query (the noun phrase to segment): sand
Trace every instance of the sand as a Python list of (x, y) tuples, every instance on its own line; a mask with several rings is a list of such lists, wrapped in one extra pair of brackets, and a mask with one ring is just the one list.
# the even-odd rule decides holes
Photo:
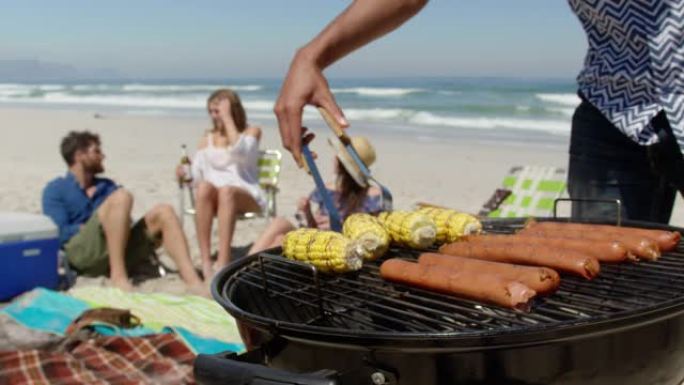
[[(133, 216), (137, 219), (157, 203), (178, 204), (178, 188), (174, 178), (174, 170), (180, 156), (180, 145), (186, 143), (192, 150), (210, 123), (204, 118), (161, 116), (136, 116), (121, 112), (3, 107), (0, 111), (2, 138), (0, 142), (0, 171), (3, 181), (0, 185), (0, 211), (40, 212), (41, 189), (51, 179), (66, 172), (66, 167), (59, 154), (59, 142), (68, 131), (87, 129), (100, 134), (105, 154), (106, 175), (126, 187), (135, 197)], [(437, 140), (418, 136), (401, 131), (373, 130), (354, 127), (352, 133), (366, 135), (374, 142), (378, 155), (377, 163), (372, 168), (375, 176), (393, 191), (396, 209), (410, 209), (416, 201), (428, 201), (470, 212), (477, 212), (501, 181), (511, 166), (522, 164), (566, 167), (567, 163), (567, 136), (548, 141), (527, 141), (522, 139), (514, 143), (504, 143), (466, 135)], [(293, 215), (298, 198), (309, 193), (314, 185), (310, 177), (295, 166), (289, 155), (285, 154), (277, 203), (279, 215)], [(238, 221), (233, 245), (238, 256), (245, 251), (267, 224), (266, 218)], [(184, 293), (184, 287), (177, 275), (172, 274), (163, 278), (148, 280), (136, 287), (138, 291), (162, 291), (178, 294)], [(312, 146), (319, 154), (319, 164), (323, 175), (330, 175), (333, 155), (325, 140), (319, 136)], [(274, 121), (260, 122), (264, 131), (261, 148), (282, 148)], [(188, 217), (185, 221), (185, 231), (190, 240), (192, 256), (199, 267), (199, 257), (192, 220)], [(678, 196), (671, 224), (684, 227), (684, 205)], [(106, 279), (79, 279), (77, 285), (107, 285)], [(321, 127), (313, 127), (320, 134), (327, 134)]]

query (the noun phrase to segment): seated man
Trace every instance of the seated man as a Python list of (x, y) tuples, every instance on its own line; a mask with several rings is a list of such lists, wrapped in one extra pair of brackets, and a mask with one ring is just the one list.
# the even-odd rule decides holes
[(68, 171), (65, 176), (57, 178), (48, 183), (43, 192), (43, 210), (59, 227), (60, 242), (65, 251), (69, 262), (77, 272), (92, 276), (109, 274), (111, 282), (120, 289), (131, 290), (126, 268), (146, 260), (161, 243), (177, 266), (183, 280), (195, 291), (203, 294), (207, 291), (190, 260), (188, 244), (176, 215), (170, 205), (162, 204), (155, 206), (140, 220), (131, 227), (131, 213), (133, 201), (131, 193), (116, 185), (112, 180), (95, 176), (105, 171), (102, 163), (105, 156), (101, 150), (99, 136), (88, 131), (80, 132), (70, 132), (61, 142), (61, 153), (68, 166)]

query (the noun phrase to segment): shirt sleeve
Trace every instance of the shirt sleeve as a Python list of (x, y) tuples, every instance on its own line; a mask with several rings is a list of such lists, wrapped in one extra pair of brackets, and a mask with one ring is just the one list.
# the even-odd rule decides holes
[(382, 198), (379, 194), (375, 196), (367, 196), (364, 202), (363, 211), (370, 214), (376, 214), (382, 211), (383, 207), (382, 203)]
[(52, 220), (59, 229), (59, 236), (60, 244), (63, 245), (77, 233), (80, 229), (80, 224), (76, 223), (69, 223), (69, 219), (67, 211), (63, 204), (58, 188), (54, 184), (50, 184), (43, 190), (42, 203), (43, 213), (52, 219)]

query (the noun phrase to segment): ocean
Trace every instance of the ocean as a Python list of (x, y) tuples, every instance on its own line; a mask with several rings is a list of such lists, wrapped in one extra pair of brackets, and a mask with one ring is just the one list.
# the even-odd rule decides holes
[[(374, 129), (430, 138), (454, 137), (465, 133), (493, 139), (514, 140), (521, 137), (544, 140), (568, 140), (571, 116), (580, 99), (575, 94), (576, 86), (573, 79), (435, 78), (413, 78), (389, 79), (330, 79), (330, 86), (352, 126), (368, 126)], [(114, 112), (141, 115), (205, 116), (206, 97), (217, 88), (226, 87), (232, 88), (240, 94), (250, 122), (274, 124), (272, 109), (281, 84), (280, 80), (270, 79), (208, 79), (204, 80), (127, 81), (110, 81), (51, 83), (0, 83), (0, 106), (29, 106), (53, 108), (76, 108), (102, 113)], [(321, 120), (314, 109), (306, 108), (304, 116), (305, 121)]]

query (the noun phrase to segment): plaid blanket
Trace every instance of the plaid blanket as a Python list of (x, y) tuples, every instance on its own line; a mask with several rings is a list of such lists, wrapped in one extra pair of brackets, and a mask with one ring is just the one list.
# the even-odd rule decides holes
[(192, 365), (195, 355), (174, 334), (155, 334), (142, 337), (101, 337), (79, 340), (65, 345), (63, 350), (56, 349), (52, 351), (38, 350), (10, 351), (0, 352), (0, 384), (47, 384), (116, 384), (127, 385), (150, 384), (194, 384), (193, 369)]

